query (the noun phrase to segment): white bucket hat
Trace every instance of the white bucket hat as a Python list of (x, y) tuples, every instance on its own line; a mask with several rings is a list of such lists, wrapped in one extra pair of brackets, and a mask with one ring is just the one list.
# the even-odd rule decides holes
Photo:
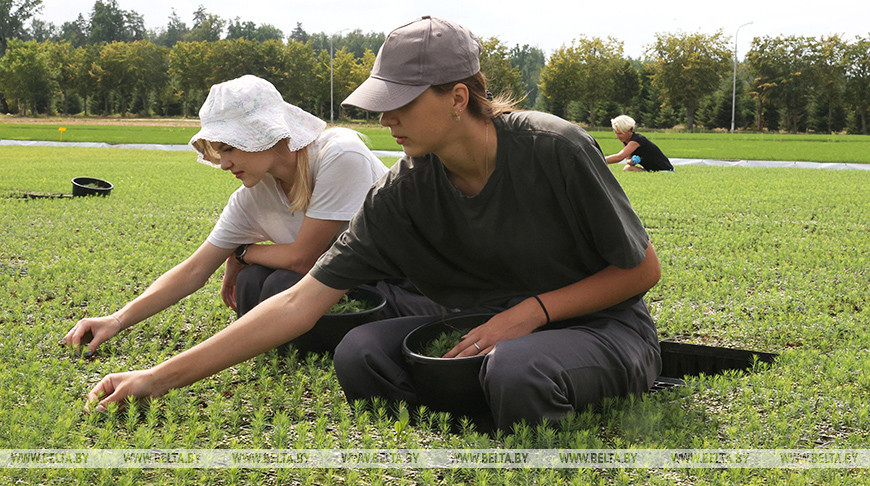
[[(237, 149), (249, 152), (259, 152), (271, 148), (284, 138), (288, 138), (288, 144), (291, 151), (299, 150), (313, 142), (326, 127), (325, 122), (299, 108), (284, 101), (281, 95), (273, 85), (265, 80), (252, 75), (246, 75), (239, 78), (213, 85), (206, 100), (199, 112), (201, 130), (191, 138), (189, 143), (195, 150), (194, 141), (201, 140), (225, 143)], [(199, 162), (214, 166), (216, 165), (204, 159), (203, 154), (197, 150)]]

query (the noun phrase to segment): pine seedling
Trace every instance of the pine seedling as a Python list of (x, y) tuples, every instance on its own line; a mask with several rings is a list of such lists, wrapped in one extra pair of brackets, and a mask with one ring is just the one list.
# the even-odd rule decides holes
[(406, 406), (403, 403), (398, 410), (397, 419), (394, 423), (394, 428), (396, 435), (396, 439), (399, 440), (403, 438), (406, 434), (406, 429), (410, 421), (410, 415)]
[(438, 412), (436, 415), (436, 421), (438, 430), (441, 434), (446, 435), (450, 432), (451, 428), (451, 415), (446, 412)]

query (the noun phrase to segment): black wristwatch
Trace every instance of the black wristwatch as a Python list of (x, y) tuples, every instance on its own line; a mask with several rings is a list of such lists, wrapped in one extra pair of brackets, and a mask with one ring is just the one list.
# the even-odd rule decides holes
[(244, 244), (237, 247), (234, 251), (234, 255), (237, 261), (243, 265), (247, 265), (247, 263), (244, 259), (245, 253), (246, 255), (247, 250), (250, 245), (248, 244)]

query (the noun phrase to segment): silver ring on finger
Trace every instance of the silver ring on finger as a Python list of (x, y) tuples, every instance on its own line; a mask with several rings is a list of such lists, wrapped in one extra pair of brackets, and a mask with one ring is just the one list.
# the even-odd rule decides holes
[(474, 341), (473, 345), (477, 350), (479, 353), (481, 350), (481, 348), (476, 341), (475, 343)]

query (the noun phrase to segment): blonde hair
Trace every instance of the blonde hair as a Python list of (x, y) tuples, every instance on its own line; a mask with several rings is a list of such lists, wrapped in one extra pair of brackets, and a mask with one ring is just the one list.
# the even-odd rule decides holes
[(212, 142), (202, 139), (197, 139), (191, 143), (196, 150), (202, 154), (205, 161), (214, 166), (218, 166), (220, 162), (220, 155), (218, 149), (212, 144), (219, 145), (227, 145), (219, 142)]
[(511, 112), (516, 110), (519, 101), (508, 95), (500, 94), (493, 98), (491, 93), (487, 89), (487, 81), (486, 76), (481, 72), (480, 72), (468, 78), (452, 82), (439, 85), (433, 85), (432, 88), (442, 94), (446, 94), (456, 85), (460, 83), (464, 84), (469, 90), (469, 99), (467, 107), (471, 114), (481, 118), (491, 118), (502, 114)]
[[(290, 205), (290, 211), (306, 211), (311, 199), (313, 190), (309, 162), (308, 145), (296, 151), (296, 172), (290, 191), (287, 195)], [(214, 165), (220, 165), (220, 154), (223, 148), (231, 145), (221, 142), (213, 142), (203, 139), (199, 139), (193, 142), (194, 147), (203, 154), (203, 158), (210, 163)], [(268, 150), (276, 150), (277, 144)], [(277, 142), (286, 144), (286, 139)]]
[(310, 171), (308, 145), (296, 151), (296, 175), (292, 184), (288, 197), (291, 211), (299, 211), (303, 212), (307, 210), (312, 196), (313, 188)]
[(629, 131), (634, 132), (636, 125), (635, 120), (630, 117), (626, 115), (621, 115), (611, 120), (612, 127), (616, 132), (621, 133), (628, 133)]

